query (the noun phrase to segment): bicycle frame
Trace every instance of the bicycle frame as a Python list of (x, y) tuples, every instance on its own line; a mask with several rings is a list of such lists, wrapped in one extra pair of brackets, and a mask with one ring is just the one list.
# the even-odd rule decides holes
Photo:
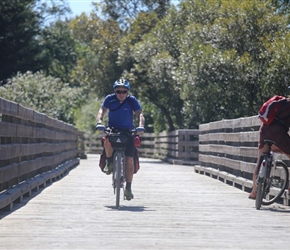
[(116, 208), (119, 208), (120, 204), (120, 197), (121, 189), (123, 189), (123, 196), (125, 200), (124, 191), (124, 184), (126, 181), (126, 175), (125, 156), (124, 152), (126, 147), (127, 140), (130, 135), (134, 135), (136, 132), (136, 130), (132, 130), (127, 132), (115, 130), (117, 129), (108, 128), (104, 131), (107, 135), (107, 137), (111, 143), (114, 151), (113, 152), (113, 164), (112, 183), (114, 191), (114, 193), (116, 196)]
[(265, 178), (269, 177), (269, 176), (271, 169), (273, 158), (273, 156), (271, 152), (267, 153), (263, 153), (261, 157), (262, 161), (260, 164), (260, 167), (257, 182), (259, 183), (263, 183), (265, 180)]
[(125, 167), (125, 159), (124, 150), (122, 149), (116, 149), (113, 155), (113, 168), (112, 181), (113, 185), (114, 193), (116, 196), (116, 207), (119, 208), (120, 204), (120, 191), (122, 188), (124, 193), (124, 184), (126, 180)]

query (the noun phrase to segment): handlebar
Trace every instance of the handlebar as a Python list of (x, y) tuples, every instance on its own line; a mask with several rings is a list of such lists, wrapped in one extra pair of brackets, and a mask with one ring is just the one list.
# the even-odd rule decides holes
[(129, 130), (116, 129), (116, 128), (105, 127), (105, 126), (101, 124), (97, 124), (95, 129), (103, 132), (107, 134), (111, 134), (115, 133), (120, 134), (125, 134), (132, 135), (141, 134), (145, 132), (145, 129), (143, 127), (139, 127)]
[(108, 135), (115, 134), (121, 134), (134, 135), (138, 132), (137, 131), (136, 129), (128, 130), (121, 130), (113, 128), (108, 127), (106, 128), (102, 131)]

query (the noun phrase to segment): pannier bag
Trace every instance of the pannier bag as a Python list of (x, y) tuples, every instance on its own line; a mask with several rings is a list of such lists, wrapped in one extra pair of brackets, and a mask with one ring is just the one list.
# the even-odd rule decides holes
[(105, 166), (106, 162), (106, 157), (105, 150), (103, 147), (103, 150), (100, 156), (99, 162), (99, 166), (102, 172), (105, 172), (103, 170)]
[[(135, 151), (133, 160), (134, 166), (134, 174), (138, 172), (140, 168), (139, 159), (139, 152), (137, 148), (135, 146)], [(100, 156), (99, 162), (99, 166), (102, 172), (104, 172), (103, 170), (105, 166), (106, 162), (106, 157), (105, 150), (104, 148)]]
[(137, 148), (138, 147), (135, 147), (135, 151), (133, 160), (134, 162), (134, 174), (138, 172), (140, 168), (139, 159), (139, 152)]
[(134, 139), (135, 147), (140, 147), (141, 143), (141, 139), (140, 139), (139, 135), (135, 135), (135, 141)]
[(127, 142), (128, 140), (128, 136), (120, 134), (116, 135), (112, 134), (114, 135), (109, 135), (108, 138), (111, 143), (113, 148), (122, 148), (126, 147)]

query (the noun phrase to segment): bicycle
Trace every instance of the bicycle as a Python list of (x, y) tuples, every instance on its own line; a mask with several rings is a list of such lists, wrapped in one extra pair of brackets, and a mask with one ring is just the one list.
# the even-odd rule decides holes
[(288, 186), (289, 174), (287, 166), (282, 160), (275, 159), (272, 151), (271, 150), (271, 146), (276, 142), (269, 140), (263, 140), (269, 147), (269, 151), (261, 155), (259, 161), (257, 173), (258, 173), (257, 178), (257, 187), (256, 200), (255, 204), (258, 211), (261, 207), (261, 205), (269, 205), (277, 201), (281, 197)]
[(128, 139), (129, 136), (133, 136), (137, 133), (135, 129), (128, 131), (123, 131), (112, 128), (106, 128), (104, 131), (106, 134), (107, 139), (110, 141), (114, 151), (113, 152), (113, 165), (112, 180), (112, 184), (114, 191), (115, 196), (116, 194), (116, 208), (120, 208), (120, 203), (121, 189), (123, 189), (123, 195), (125, 201), (125, 193), (124, 195), (125, 190), (124, 188), (126, 181), (125, 155), (124, 153), (125, 149)]

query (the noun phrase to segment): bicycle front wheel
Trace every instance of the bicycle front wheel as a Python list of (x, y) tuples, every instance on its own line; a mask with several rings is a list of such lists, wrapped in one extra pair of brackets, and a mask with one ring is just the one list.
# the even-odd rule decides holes
[[(260, 177), (260, 174), (258, 174), (257, 184), (257, 188), (255, 204), (257, 210), (259, 210), (261, 208), (263, 196), (264, 196), (264, 189), (265, 177)], [(259, 160), (259, 168), (257, 172), (258, 173), (259, 173), (261, 168), (265, 168), (265, 166), (262, 166), (263, 161), (267, 160), (266, 159), (265, 155), (261, 155), (261, 156)]]
[(283, 194), (285, 190), (288, 186), (289, 174), (287, 166), (284, 162), (280, 161), (276, 161), (276, 166), (272, 166), (271, 169), (270, 175), (266, 180), (264, 189), (264, 193), (262, 201), (262, 205), (269, 205), (279, 200), (279, 199)]
[(118, 152), (116, 153), (115, 162), (115, 177), (114, 175), (115, 181), (115, 186), (116, 204), (116, 208), (119, 208), (120, 204), (120, 192), (122, 183), (121, 182), (121, 176), (122, 158), (122, 153)]

